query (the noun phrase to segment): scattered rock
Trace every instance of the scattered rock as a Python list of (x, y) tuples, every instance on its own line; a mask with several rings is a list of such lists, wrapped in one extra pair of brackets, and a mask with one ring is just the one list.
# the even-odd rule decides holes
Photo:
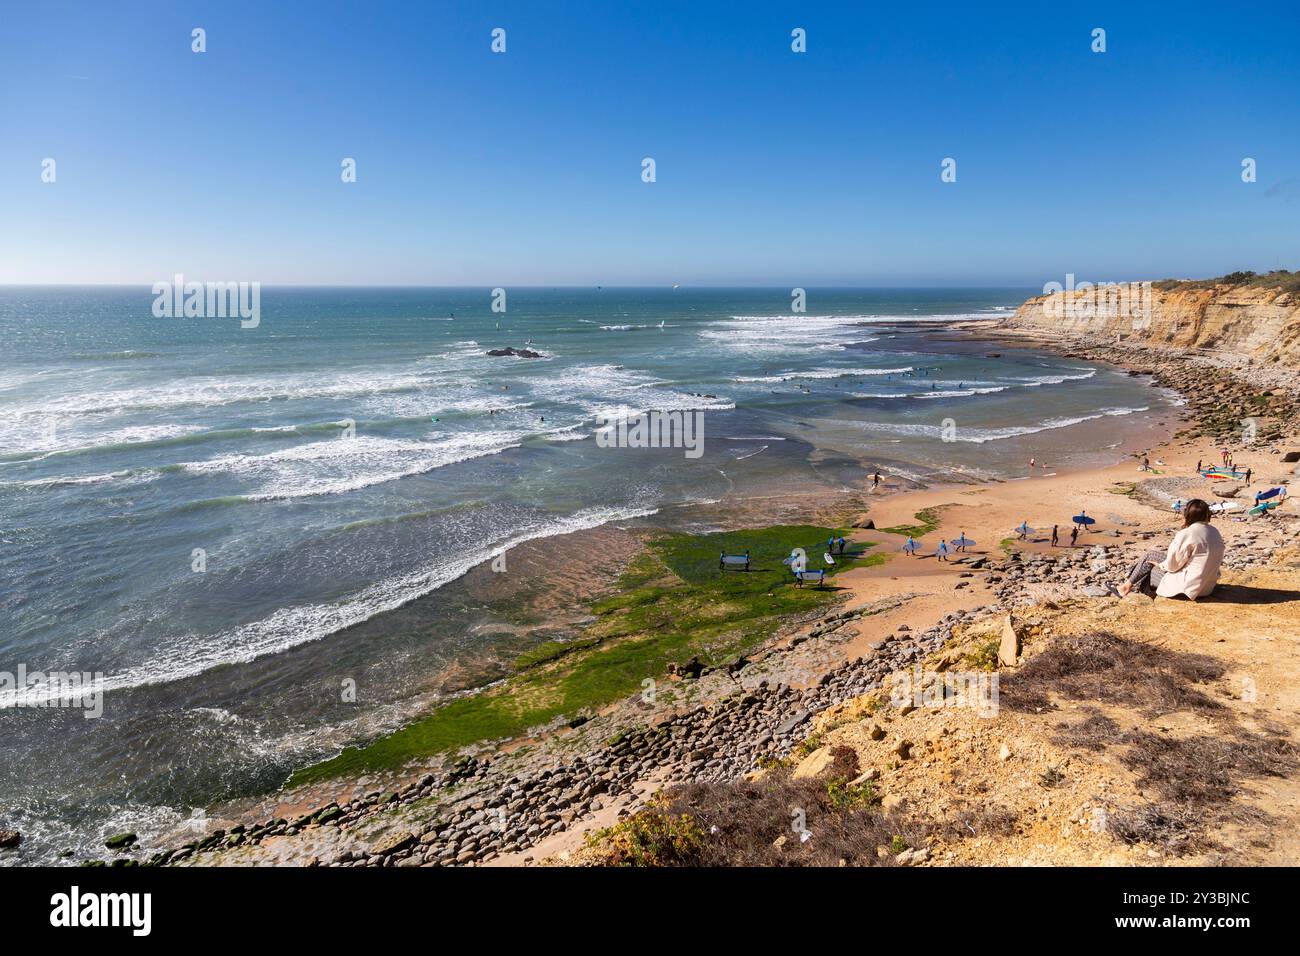
[(17, 846), (21, 843), (22, 839), (21, 833), (16, 830), (0, 830), (0, 848), (12, 848)]

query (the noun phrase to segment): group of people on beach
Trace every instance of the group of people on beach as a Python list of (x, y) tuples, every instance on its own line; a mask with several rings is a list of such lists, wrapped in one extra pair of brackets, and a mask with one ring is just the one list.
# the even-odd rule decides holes
[[(1135, 589), (1148, 590), (1162, 597), (1185, 597), (1193, 601), (1210, 594), (1218, 583), (1225, 546), (1222, 534), (1210, 524), (1211, 512), (1208, 503), (1201, 499), (1191, 499), (1182, 509), (1183, 525), (1166, 550), (1155, 549), (1144, 554), (1130, 569), (1125, 581), (1111, 588), (1112, 593), (1124, 598)], [(941, 540), (935, 552), (936, 561), (947, 562), (950, 554), (966, 550), (967, 539), (964, 532), (951, 543)], [(915, 556), (921, 545), (910, 535), (903, 550)], [(1051, 546), (1058, 546), (1059, 524), (1052, 527)], [(1077, 542), (1080, 524), (1076, 522), (1071, 532), (1071, 546)], [(1025, 521), (1016, 529), (1023, 537), (1030, 530)]]
[[(965, 552), (970, 544), (977, 543), (967, 538), (963, 530), (957, 539), (952, 540), (951, 542), (941, 539), (934, 555), (939, 562), (946, 562), (950, 554)], [(909, 535), (903, 550), (913, 557), (918, 556), (918, 552), (921, 548), (921, 543), (915, 540), (913, 536)]]

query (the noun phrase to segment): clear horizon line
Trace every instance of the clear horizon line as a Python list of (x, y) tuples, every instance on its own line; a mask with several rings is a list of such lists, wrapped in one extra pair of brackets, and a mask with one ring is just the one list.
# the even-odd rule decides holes
[[(771, 285), (717, 284), (651, 284), (637, 283), (577, 285), (569, 284), (524, 284), (514, 283), (476, 284), (365, 283), (281, 283), (256, 280), (193, 280), (198, 281), (256, 281), (265, 288), (412, 289), (491, 289), (495, 288), (584, 290), (589, 289), (661, 289), (788, 290), (794, 287), (783, 284)], [(944, 285), (908, 284), (899, 285), (809, 284), (797, 288), (826, 290), (961, 289), (1013, 290), (1036, 289), (1037, 285), (1003, 284), (975, 285)], [(37, 282), (33, 283), (0, 283), (0, 288), (123, 288), (152, 287), (153, 282), (76, 282), (50, 283)]]

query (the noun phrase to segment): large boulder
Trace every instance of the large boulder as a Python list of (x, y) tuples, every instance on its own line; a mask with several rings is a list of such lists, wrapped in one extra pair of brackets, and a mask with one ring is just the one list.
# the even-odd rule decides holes
[(487, 350), (486, 355), (495, 357), (510, 356), (524, 358), (541, 358), (541, 353), (525, 348), (519, 349), (512, 347), (508, 347), (503, 349), (491, 349)]

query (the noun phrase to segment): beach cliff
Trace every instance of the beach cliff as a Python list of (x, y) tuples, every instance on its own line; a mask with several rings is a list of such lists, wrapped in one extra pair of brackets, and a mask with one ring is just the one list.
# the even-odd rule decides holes
[(1070, 335), (1104, 337), (1109, 339), (1204, 353), (1221, 353), (1262, 363), (1294, 364), (1300, 360), (1300, 273), (1276, 272), (1265, 275), (1238, 273), (1216, 279), (1189, 281), (1168, 280), (1151, 282), (1147, 293), (1132, 292), (1130, 300), (1137, 308), (1106, 308), (1106, 300), (1116, 294), (1106, 286), (1077, 286), (1027, 300), (1006, 323), (1008, 327)]

